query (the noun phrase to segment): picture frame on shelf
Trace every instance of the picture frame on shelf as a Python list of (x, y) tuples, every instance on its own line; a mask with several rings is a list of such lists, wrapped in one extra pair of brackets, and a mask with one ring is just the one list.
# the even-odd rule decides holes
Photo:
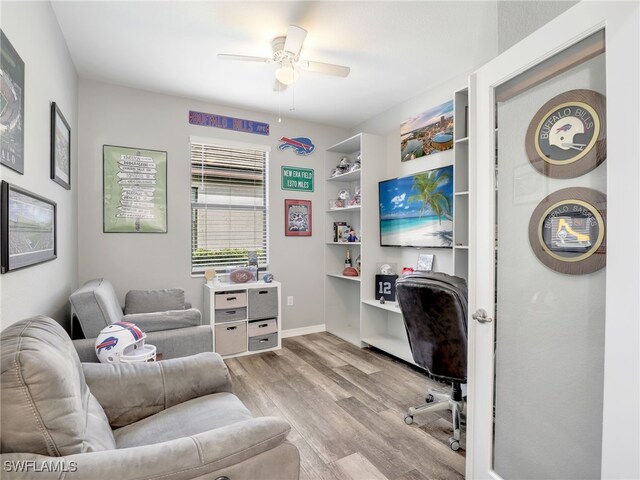
[(285, 236), (312, 236), (312, 202), (308, 200), (285, 199)]
[(51, 102), (51, 164), (51, 179), (67, 190), (71, 190), (71, 128), (59, 108), (57, 102)]
[(2, 199), (0, 217), (1, 242), (0, 251), (0, 273), (5, 273), (52, 260), (57, 259), (57, 204), (50, 200), (6, 182), (2, 181), (0, 194)]
[(167, 152), (149, 149), (103, 145), (103, 233), (167, 233)]
[(430, 272), (433, 270), (434, 254), (419, 254), (416, 269), (416, 271)]

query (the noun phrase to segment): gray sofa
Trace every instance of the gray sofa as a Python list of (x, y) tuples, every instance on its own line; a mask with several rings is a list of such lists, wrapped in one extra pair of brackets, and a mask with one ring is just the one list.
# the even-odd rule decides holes
[(177, 289), (151, 290), (132, 290), (126, 294), (124, 310), (120, 305), (113, 287), (109, 281), (100, 277), (87, 282), (69, 297), (72, 308), (72, 337), (75, 339), (74, 326), (77, 321), (84, 337), (73, 341), (82, 362), (98, 362), (94, 347), (95, 339), (103, 328), (115, 322), (124, 321), (134, 323), (147, 335), (146, 342), (156, 346), (163, 359), (176, 358), (203, 352), (213, 352), (213, 337), (210, 325), (202, 325), (202, 318), (200, 312), (185, 302), (183, 290)]
[(124, 364), (81, 363), (69, 337), (61, 326), (50, 318), (38, 316), (12, 324), (0, 334), (1, 398), (0, 420), (2, 424), (0, 461), (3, 479), (83, 479), (104, 480), (181, 479), (297, 479), (299, 475), (299, 454), (296, 448), (285, 440), (290, 428), (287, 422), (275, 417), (254, 418), (237, 397), (232, 394), (229, 373), (220, 356), (213, 352), (159, 362)]

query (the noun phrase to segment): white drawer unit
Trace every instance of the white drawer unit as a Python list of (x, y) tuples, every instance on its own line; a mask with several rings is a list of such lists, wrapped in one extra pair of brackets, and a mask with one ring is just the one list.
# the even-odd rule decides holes
[(204, 285), (204, 299), (203, 322), (214, 326), (213, 331), (215, 351), (226, 357), (231, 357), (263, 352), (281, 348), (281, 284), (277, 282), (268, 283), (261, 281), (242, 284), (230, 284)]

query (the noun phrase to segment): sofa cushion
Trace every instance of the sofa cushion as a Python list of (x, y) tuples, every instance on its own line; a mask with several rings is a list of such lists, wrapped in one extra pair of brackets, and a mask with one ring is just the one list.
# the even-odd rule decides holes
[(70, 338), (62, 327), (52, 319), (40, 315), (15, 323), (0, 333), (0, 385), (1, 397), (0, 422), (2, 426), (1, 453), (32, 453), (50, 456), (60, 456), (114, 449), (115, 441), (104, 412), (86, 384), (82, 368)]
[(175, 288), (173, 289), (151, 290), (132, 290), (127, 293), (125, 299), (125, 315), (132, 314), (156, 312), (162, 312), (172, 310), (185, 310), (185, 299), (184, 290)]
[(115, 430), (114, 432), (117, 448), (124, 448), (159, 443), (193, 435), (218, 428), (238, 422), (251, 419), (252, 415), (239, 399), (231, 393), (224, 392), (207, 395), (178, 404), (137, 422)]
[(107, 280), (101, 278), (90, 280), (72, 294), (69, 298), (78, 318), (82, 330), (85, 338), (96, 338), (102, 329), (113, 323), (121, 321), (123, 312), (111, 283)]

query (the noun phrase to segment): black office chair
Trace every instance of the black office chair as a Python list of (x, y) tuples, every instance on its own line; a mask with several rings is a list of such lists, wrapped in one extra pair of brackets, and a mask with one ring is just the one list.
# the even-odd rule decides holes
[(463, 399), (461, 385), (466, 383), (467, 373), (467, 286), (464, 279), (438, 272), (415, 272), (397, 280), (396, 285), (397, 298), (404, 320), (414, 361), (436, 379), (452, 384), (451, 394), (448, 395), (429, 390), (425, 403), (409, 409), (405, 419), (406, 424), (413, 424), (413, 416), (420, 413), (447, 410), (451, 410), (453, 421), (453, 436), (448, 440), (452, 450), (458, 450), (460, 446), (460, 431), (461, 417), (465, 412), (465, 403)]

